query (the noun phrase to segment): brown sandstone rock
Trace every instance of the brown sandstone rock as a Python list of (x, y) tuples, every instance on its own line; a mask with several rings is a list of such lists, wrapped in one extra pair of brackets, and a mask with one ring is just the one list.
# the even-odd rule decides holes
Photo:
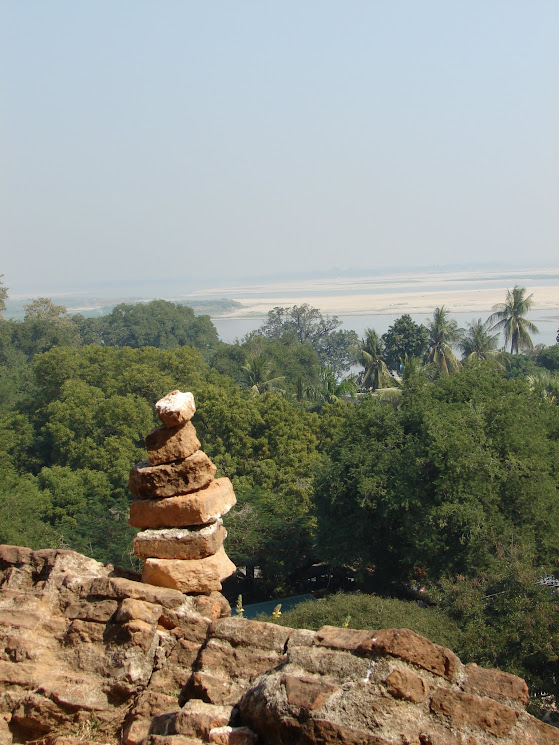
[(107, 622), (117, 609), (117, 602), (114, 600), (101, 600), (91, 602), (86, 600), (79, 600), (81, 601), (71, 603), (64, 612), (65, 617), (71, 619), (77, 619), (94, 622), (103, 623)]
[(214, 625), (212, 637), (215, 640), (223, 640), (236, 647), (246, 646), (250, 648), (273, 651), (279, 654), (283, 654), (288, 639), (293, 630), (273, 623), (254, 621), (238, 617), (222, 618)]
[(141, 741), (138, 745), (204, 745), (204, 741), (198, 738), (179, 735), (159, 736), (161, 735), (150, 735)]
[(319, 679), (302, 676), (300, 677), (288, 675), (284, 675), (281, 680), (286, 690), (287, 700), (290, 705), (301, 707), (311, 711), (320, 708), (339, 687), (324, 682)]
[(221, 581), (235, 572), (236, 568), (227, 556), (222, 546), (215, 555), (200, 559), (188, 560), (149, 558), (146, 560), (142, 577), (143, 582), (179, 590), (184, 593), (210, 593), (217, 590), (221, 590)]
[(120, 623), (127, 623), (138, 620), (151, 625), (155, 624), (162, 615), (163, 609), (161, 605), (147, 602), (131, 598), (126, 598), (121, 602), (116, 615), (115, 620)]
[(33, 553), (31, 549), (24, 547), (2, 544), (0, 547), (0, 564), (16, 565), (31, 564)]
[(401, 659), (450, 680), (453, 676), (459, 662), (458, 658), (451, 651), (433, 643), (418, 634), (407, 629), (385, 629), (378, 631), (357, 646), (356, 650), (357, 654), (387, 654)]
[(177, 460), (184, 459), (190, 456), (200, 448), (200, 443), (196, 435), (196, 430), (190, 421), (185, 424), (173, 427), (161, 426), (151, 431), (146, 437), (146, 446), (149, 460), (152, 465), (157, 465), (171, 462)]
[(213, 522), (229, 511), (236, 501), (231, 482), (226, 478), (220, 478), (211, 482), (207, 487), (190, 494), (154, 500), (148, 499), (135, 500), (131, 503), (129, 524), (140, 529), (150, 528), (185, 527)]
[(122, 741), (123, 745), (138, 745), (143, 739), (148, 737), (153, 717), (165, 713), (169, 713), (176, 709), (176, 697), (153, 691), (146, 690), (139, 695), (135, 704), (130, 711), (124, 723), (122, 735)]
[(331, 626), (324, 626), (316, 632), (314, 639), (314, 643), (319, 646), (323, 646), (334, 649), (353, 651), (362, 643), (373, 636), (373, 632), (369, 631), (346, 628), (339, 628)]
[(170, 528), (146, 530), (137, 534), (134, 540), (134, 551), (137, 556), (143, 558), (190, 559), (199, 559), (215, 554), (222, 544), (227, 534), (222, 522), (219, 518), (216, 522), (210, 524), (188, 528)]
[(201, 651), (198, 663), (198, 670), (191, 675), (182, 692), (179, 703), (192, 698), (200, 698), (208, 702), (218, 704), (232, 704), (236, 702), (250, 683), (260, 674), (273, 669), (285, 659), (284, 652), (291, 629), (268, 623), (261, 623), (236, 617), (221, 619), (214, 624), (211, 637)]
[(448, 719), (452, 727), (458, 728), (473, 724), (494, 735), (501, 737), (507, 736), (515, 725), (519, 715), (518, 712), (507, 706), (498, 703), (491, 699), (441, 688), (438, 688), (431, 700), (431, 710), (435, 713)]
[(501, 700), (501, 699), (515, 701), (525, 704), (528, 700), (529, 696), (528, 687), (523, 679), (511, 674), (497, 670), (490, 670), (478, 667), (476, 664), (469, 664), (463, 669), (466, 676), (463, 686), (464, 691)]
[(414, 674), (407, 670), (393, 670), (387, 678), (385, 682), (389, 693), (394, 697), (417, 703), (421, 702), (425, 699), (427, 688), (425, 681), (419, 676)]
[(205, 702), (215, 704), (233, 704), (237, 701), (244, 691), (244, 689), (236, 684), (226, 675), (222, 677), (199, 671), (191, 674), (181, 692), (179, 699), (179, 706), (191, 699), (199, 699)]
[(99, 595), (122, 600), (130, 598), (160, 605), (166, 608), (176, 608), (181, 607), (188, 603), (193, 603), (190, 599), (185, 598), (181, 592), (167, 588), (161, 588), (121, 578), (105, 577), (95, 579), (87, 586), (86, 592), (90, 595)]
[[(469, 665), (464, 667), (445, 649), (402, 629), (371, 632), (325, 629), (316, 634), (237, 618), (216, 619), (222, 609), (220, 596), (184, 596), (180, 591), (152, 586), (116, 576), (117, 570), (71, 552), (52, 550), (37, 552), (0, 547), (0, 678), (0, 745), (11, 745), (43, 738), (66, 745), (91, 742), (76, 737), (77, 730), (92, 738), (87, 724), (95, 720), (95, 742), (130, 745), (199, 745), (209, 739), (217, 745), (252, 745), (252, 740), (241, 740), (243, 726), (259, 734), (267, 745), (478, 745), (559, 745), (559, 730), (530, 717), (522, 707), (527, 693), (524, 682), (514, 676)], [(197, 723), (185, 712), (199, 708), (201, 701), (188, 701), (189, 695), (240, 706), (236, 720), (209, 729), (215, 707), (209, 708), (210, 717)], [(188, 708), (177, 713), (177, 691), (189, 674), (189, 683), (182, 697)], [(155, 734), (152, 717), (158, 717), (166, 734)], [(13, 582), (21, 570), (22, 584)]]
[(219, 745), (256, 745), (258, 738), (256, 734), (247, 727), (238, 727), (224, 726), (213, 728), (209, 734), (209, 742)]
[[(208, 675), (225, 683), (229, 691), (230, 682), (238, 679), (247, 680), (252, 680), (262, 673), (272, 670), (282, 661), (282, 655), (272, 650), (264, 650), (257, 647), (234, 646), (224, 641), (211, 638), (203, 650), (200, 657), (200, 664), (202, 669), (199, 675)], [(205, 679), (199, 681), (205, 684)]]
[(532, 717), (530, 717), (526, 723), (525, 731), (514, 740), (514, 745), (559, 745), (559, 729), (544, 723)]
[(214, 465), (203, 451), (198, 450), (192, 455), (182, 460), (167, 464), (153, 466), (147, 461), (140, 462), (130, 471), (129, 482), (129, 491), (141, 498), (157, 498), (188, 494), (202, 488), (210, 483), (215, 475), (216, 469)]
[(180, 735), (201, 738), (207, 742), (211, 729), (229, 724), (232, 713), (232, 706), (224, 706), (214, 705), (197, 700), (193, 700), (186, 703), (180, 710), (167, 714), (162, 715), (153, 719), (150, 734), (155, 735)]
[(156, 735), (150, 735), (142, 741), (139, 745), (204, 745), (204, 741), (198, 738), (179, 735), (162, 736)]
[(155, 403), (155, 407), (157, 414), (167, 427), (172, 427), (184, 424), (190, 420), (196, 411), (193, 394), (189, 392), (182, 392), (178, 390), (174, 390)]

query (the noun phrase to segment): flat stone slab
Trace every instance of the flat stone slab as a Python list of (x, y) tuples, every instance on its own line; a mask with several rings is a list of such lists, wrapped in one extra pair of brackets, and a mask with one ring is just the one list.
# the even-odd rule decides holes
[(190, 494), (158, 499), (138, 499), (133, 501), (130, 507), (130, 514), (129, 525), (141, 529), (154, 528), (186, 527), (214, 522), (220, 517), (228, 512), (236, 503), (236, 499), (231, 482), (228, 478), (220, 478), (213, 481), (206, 487)]
[(236, 568), (221, 546), (215, 555), (200, 559), (186, 560), (174, 559), (146, 558), (141, 580), (146, 583), (179, 590), (184, 593), (208, 593), (221, 590), (221, 581), (235, 572)]
[(152, 465), (168, 464), (174, 461), (188, 458), (200, 449), (200, 443), (197, 437), (195, 428), (190, 421), (185, 424), (172, 427), (168, 427), (164, 425), (153, 430), (146, 436), (146, 446), (149, 460)]
[(134, 549), (135, 555), (141, 558), (189, 559), (199, 559), (215, 554), (222, 545), (228, 534), (220, 518), (216, 522), (198, 527), (184, 528), (166, 528), (158, 530), (146, 530), (137, 534), (134, 540)]
[(202, 450), (197, 450), (194, 454), (182, 460), (171, 463), (152, 466), (148, 461), (139, 462), (130, 472), (129, 481), (129, 488), (130, 492), (142, 498), (149, 498), (168, 497), (191, 493), (208, 485), (212, 480), (216, 471), (216, 467)]
[(174, 390), (155, 403), (155, 407), (157, 414), (166, 426), (171, 427), (184, 424), (191, 419), (196, 410), (193, 394), (190, 392), (182, 392), (178, 390)]

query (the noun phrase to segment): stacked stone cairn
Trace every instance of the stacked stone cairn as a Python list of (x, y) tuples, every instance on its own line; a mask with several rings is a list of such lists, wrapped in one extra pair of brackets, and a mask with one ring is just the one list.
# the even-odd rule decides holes
[(130, 471), (129, 490), (138, 497), (131, 504), (129, 524), (141, 529), (134, 541), (134, 553), (145, 560), (141, 581), (150, 584), (179, 590), (185, 594), (210, 595), (221, 590), (221, 581), (232, 574), (236, 568), (224, 552), (223, 543), (227, 534), (221, 518), (236, 502), (231, 482), (226, 478), (213, 479), (217, 468), (202, 450), (194, 427), (190, 421), (196, 410), (192, 393), (175, 390), (157, 402), (155, 408), (163, 424), (147, 435), (146, 444), (149, 461), (140, 462)]

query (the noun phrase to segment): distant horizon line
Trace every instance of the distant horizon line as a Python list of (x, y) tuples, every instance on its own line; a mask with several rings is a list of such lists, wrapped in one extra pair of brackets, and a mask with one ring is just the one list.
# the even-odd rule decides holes
[[(515, 275), (525, 275), (528, 280), (531, 274), (557, 272), (559, 277), (559, 265), (540, 264), (522, 265), (506, 262), (462, 262), (450, 264), (429, 264), (421, 265), (361, 269), (355, 267), (347, 269), (334, 268), (311, 271), (287, 272), (259, 275), (246, 275), (226, 278), (214, 277), (202, 283), (197, 281), (195, 286), (190, 285), (192, 278), (169, 277), (136, 279), (110, 279), (87, 282), (56, 284), (51, 283), (33, 284), (18, 288), (16, 282), (16, 292), (11, 292), (9, 277), (4, 276), (2, 281), (8, 289), (8, 304), (11, 300), (23, 300), (40, 296), (45, 297), (57, 297), (98, 294), (105, 296), (113, 289), (116, 296), (121, 297), (127, 291), (131, 292), (130, 298), (139, 302), (146, 299), (145, 291), (153, 298), (153, 292), (149, 292), (149, 288), (161, 288), (164, 284), (168, 289), (167, 295), (176, 295), (178, 286), (182, 286), (182, 296), (187, 297), (190, 293), (194, 297), (202, 293), (207, 297), (209, 286), (217, 286), (215, 291), (230, 289), (241, 285), (264, 284), (282, 282), (341, 278), (345, 279), (373, 277), (405, 276), (411, 274), (423, 274), (434, 273), (440, 275), (461, 272), (499, 271), (505, 269), (512, 281)], [(508, 279), (504, 275), (501, 280)]]

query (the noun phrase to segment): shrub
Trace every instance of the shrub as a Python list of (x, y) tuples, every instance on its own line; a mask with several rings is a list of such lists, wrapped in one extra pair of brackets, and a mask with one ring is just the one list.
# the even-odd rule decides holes
[(257, 619), (263, 621), (273, 621), (286, 627), (317, 629), (324, 625), (346, 626), (357, 629), (408, 628), (438, 644), (452, 648), (459, 644), (460, 632), (455, 622), (445, 613), (435, 608), (422, 607), (416, 602), (357, 593), (344, 593), (340, 592), (322, 599), (302, 603), (292, 610), (284, 612), (277, 620), (262, 614)]

